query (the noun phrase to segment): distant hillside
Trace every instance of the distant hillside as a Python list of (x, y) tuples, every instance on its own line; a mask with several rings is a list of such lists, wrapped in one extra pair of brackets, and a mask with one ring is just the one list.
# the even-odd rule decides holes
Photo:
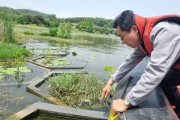
[(7, 7), (3, 7), (5, 6), (1, 7), (0, 8), (0, 12), (3, 12), (15, 15), (26, 15), (37, 16), (41, 16), (45, 18), (49, 18), (49, 16), (54, 16), (56, 15), (48, 14), (47, 14), (33, 10), (25, 9), (15, 9)]
[(20, 24), (35, 24), (39, 26), (45, 26), (51, 28), (55, 27), (58, 28), (61, 23), (69, 23), (71, 24), (73, 28), (75, 28), (80, 31), (84, 31), (93, 33), (94, 32), (102, 34), (115, 34), (115, 32), (113, 28), (112, 29), (112, 24), (113, 20), (111, 19), (99, 18), (83, 17), (65, 18), (55, 18), (57, 17), (53, 14), (47, 14), (33, 10), (25, 9), (15, 9), (7, 7), (2, 6), (1, 8), (0, 6), (0, 15), (10, 17), (7, 19), (11, 18), (15, 23)]

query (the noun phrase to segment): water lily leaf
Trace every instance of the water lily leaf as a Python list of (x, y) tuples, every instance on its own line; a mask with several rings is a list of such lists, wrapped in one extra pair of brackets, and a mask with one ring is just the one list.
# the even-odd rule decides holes
[(77, 56), (77, 53), (76, 52), (72, 52), (73, 57), (74, 56)]
[(64, 61), (60, 61), (60, 64), (63, 65), (70, 65), (72, 63), (70, 62)]
[(4, 70), (4, 73), (10, 75), (16, 74), (15, 73), (15, 71), (13, 70), (6, 69), (8, 70)]
[(32, 71), (26, 67), (20, 67), (19, 70), (21, 72), (27, 72), (25, 73), (30, 72)]
[(65, 61), (54, 60), (53, 62), (52, 60), (52, 64), (55, 65), (68, 65), (72, 63)]
[(17, 72), (18, 70), (18, 68), (7, 68), (6, 72), (7, 71)]
[(104, 71), (109, 72), (114, 72), (115, 70), (115, 68), (111, 66), (104, 66)]
[(17, 68), (7, 68), (6, 70), (2, 69), (1, 72), (2, 73), (3, 73), (7, 74), (12, 75), (19, 71), (22, 72), (31, 72), (31, 70), (26, 67), (19, 67), (19, 69)]

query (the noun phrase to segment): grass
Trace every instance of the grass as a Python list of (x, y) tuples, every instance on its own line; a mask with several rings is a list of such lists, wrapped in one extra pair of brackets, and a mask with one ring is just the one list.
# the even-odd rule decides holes
[(28, 50), (17, 45), (13, 44), (4, 43), (0, 43), (0, 62), (7, 62), (11, 61), (11, 62), (15, 61), (14, 62), (18, 59), (19, 60), (23, 60), (21, 61), (26, 60), (24, 59), (30, 55), (30, 54)]
[[(60, 42), (66, 44), (73, 44), (88, 45), (92, 45), (93, 43), (94, 42), (86, 39), (77, 39), (77, 38), (85, 36), (86, 37), (93, 37), (94, 39), (99, 38), (106, 38), (117, 39), (118, 37), (102, 34), (92, 33), (85, 32), (74, 30), (72, 30), (72, 39), (64, 39), (56, 37), (46, 36), (41, 36), (40, 34), (44, 32), (49, 32), (49, 29), (45, 27), (43, 27), (32, 25), (19, 25), (19, 24), (15, 26), (16, 37), (17, 37), (22, 40), (20, 41), (23, 42), (28, 39), (30, 38), (32, 39), (45, 40), (49, 41)], [(31, 35), (23, 34), (23, 32), (28, 32), (26, 31), (31, 32), (35, 35)]]
[(113, 38), (111, 39), (115, 38), (113, 39), (119, 39), (119, 37), (115, 36), (108, 35), (95, 33), (91, 33), (80, 31), (73, 31), (72, 36), (74, 35), (75, 36), (87, 36), (96, 37), (109, 38)]
[(68, 74), (66, 73), (51, 77), (47, 80), (45, 89), (46, 87), (45, 91), (47, 91), (53, 96), (62, 101), (69, 106), (81, 108), (84, 108), (91, 109), (92, 105), (97, 103), (98, 102), (101, 95), (101, 90), (102, 90), (104, 86), (103, 82), (101, 82), (101, 80), (94, 75), (92, 74), (80, 74), (70, 73)]
[(20, 32), (29, 31), (33, 31), (37, 33), (42, 32), (47, 32), (50, 30), (48, 28), (44, 27), (42, 27), (34, 25), (25, 25), (17, 24), (15, 27), (15, 31)]

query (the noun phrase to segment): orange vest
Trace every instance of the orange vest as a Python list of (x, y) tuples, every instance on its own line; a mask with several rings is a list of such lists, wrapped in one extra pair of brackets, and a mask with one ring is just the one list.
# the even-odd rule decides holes
[[(142, 41), (142, 42), (141, 46), (146, 53), (147, 55), (151, 55), (151, 53), (153, 50), (153, 46), (150, 40), (150, 34), (154, 26), (158, 23), (164, 21), (174, 22), (180, 25), (180, 16), (176, 15), (166, 15), (151, 17), (147, 18), (140, 16), (136, 14), (135, 15), (135, 23), (138, 28), (139, 33), (140, 37), (140, 38)], [(174, 69), (175, 67), (176, 65), (178, 69), (180, 69), (180, 65), (179, 60), (180, 62), (180, 56), (178, 60), (178, 64), (177, 62), (175, 66), (174, 64)]]

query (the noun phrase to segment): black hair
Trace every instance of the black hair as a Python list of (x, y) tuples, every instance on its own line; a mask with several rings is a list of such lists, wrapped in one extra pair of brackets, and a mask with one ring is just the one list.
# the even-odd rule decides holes
[(134, 19), (134, 15), (133, 11), (129, 10), (126, 10), (124, 11), (115, 18), (113, 22), (113, 28), (117, 28), (119, 25), (122, 31), (130, 32), (131, 27), (135, 24)]

